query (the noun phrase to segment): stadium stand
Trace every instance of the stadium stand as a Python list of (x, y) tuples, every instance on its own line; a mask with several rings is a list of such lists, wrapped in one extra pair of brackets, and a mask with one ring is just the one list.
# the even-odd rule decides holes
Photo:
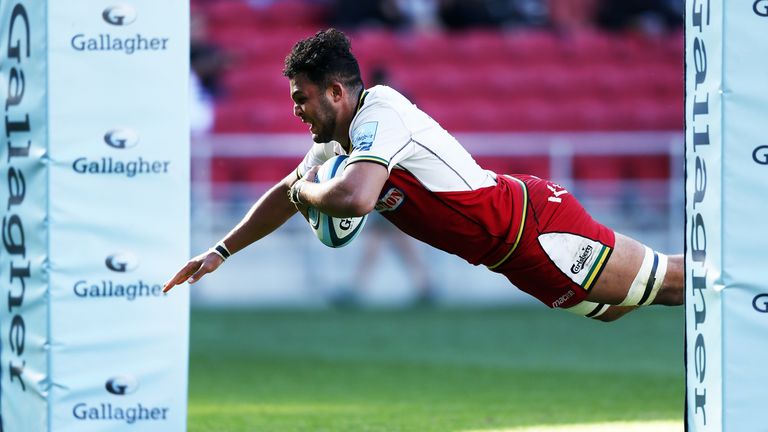
[[(588, 30), (562, 37), (548, 30), (521, 30), (507, 32), (491, 29), (477, 29), (460, 32), (437, 31), (405, 33), (379, 28), (362, 28), (352, 32), (353, 49), (360, 61), (365, 76), (374, 67), (387, 67), (396, 87), (429, 110), (448, 130), (477, 132), (534, 130), (549, 131), (599, 130), (678, 130), (682, 125), (682, 33), (677, 32), (654, 38), (632, 33), (619, 34)], [(224, 95), (217, 107), (217, 132), (294, 132), (303, 130), (299, 122), (294, 126), (277, 119), (278, 108), (290, 118), (291, 110), (286, 81), (281, 75), (282, 61), (294, 42), (313, 33), (324, 25), (325, 11), (319, 4), (295, 0), (276, 1), (264, 7), (254, 7), (242, 1), (195, 2), (197, 8), (208, 15), (211, 39), (233, 55), (234, 63), (224, 74)], [(551, 105), (552, 110), (542, 110), (542, 121), (532, 123), (509, 121), (509, 116), (472, 116), (484, 119), (478, 123), (466, 122), (467, 101), (483, 113), (519, 106)], [(581, 103), (597, 109), (584, 122), (574, 121), (572, 105)], [(254, 108), (248, 111), (264, 113), (265, 119), (235, 113), (250, 103)], [(616, 107), (623, 115), (613, 115)]]
[[(378, 27), (362, 27), (349, 32), (366, 81), (374, 68), (386, 68), (391, 85), (405, 94), (451, 132), (497, 133), (504, 132), (677, 131), (683, 127), (683, 34), (680, 30), (651, 37), (636, 32), (608, 33), (593, 28), (563, 35), (541, 28), (506, 30), (478, 28), (458, 32), (436, 31), (404, 31)], [(216, 102), (215, 132), (220, 134), (243, 133), (306, 133), (306, 126), (293, 117), (287, 81), (281, 74), (283, 60), (294, 42), (326, 26), (328, 10), (321, 2), (290, 0), (265, 2), (260, 6), (237, 0), (202, 1), (193, 1), (194, 10), (207, 15), (210, 38), (233, 58), (222, 77), (222, 94)], [(599, 173), (577, 157), (573, 170), (575, 178), (669, 178), (668, 156), (649, 156), (644, 159), (618, 155), (601, 157)], [(262, 158), (258, 160), (218, 157), (213, 160), (214, 182), (264, 181), (277, 180), (296, 165), (294, 158)], [(537, 156), (480, 157), (481, 164), (500, 172), (530, 172), (543, 176), (550, 175), (546, 157)]]

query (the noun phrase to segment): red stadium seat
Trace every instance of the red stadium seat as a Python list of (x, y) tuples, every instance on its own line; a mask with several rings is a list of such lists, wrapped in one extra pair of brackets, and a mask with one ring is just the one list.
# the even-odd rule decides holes
[[(474, 30), (458, 33), (435, 32), (397, 33), (387, 29), (362, 29), (351, 33), (353, 52), (358, 56), (364, 76), (369, 84), (371, 71), (382, 66), (389, 72), (391, 85), (404, 93), (450, 130), (483, 131), (655, 130), (679, 129), (682, 125), (683, 69), (682, 64), (682, 32), (655, 39), (630, 33), (617, 35), (591, 31), (576, 32), (565, 38), (545, 30), (529, 30), (506, 33), (488, 30)], [(283, 59), (297, 40), (311, 35), (323, 11), (322, 7), (307, 7), (305, 2), (297, 0), (278, 1), (265, 8), (253, 8), (240, 0), (196, 2), (195, 7), (209, 13), (212, 38), (233, 54), (233, 62), (222, 79), (226, 96), (217, 110), (216, 130), (246, 132), (303, 131), (303, 125), (292, 117), (286, 79), (282, 75)]]
[(558, 62), (561, 55), (562, 47), (561, 42), (555, 34), (547, 31), (521, 31), (516, 33), (512, 33), (504, 36), (503, 41), (503, 48), (506, 55), (503, 57), (508, 59), (514, 64), (542, 64)]
[(267, 132), (306, 132), (306, 127), (292, 113), (290, 103), (281, 104), (259, 101), (251, 101), (245, 100), (218, 104), (216, 108), (215, 127), (215, 132), (239, 133), (256, 131)]

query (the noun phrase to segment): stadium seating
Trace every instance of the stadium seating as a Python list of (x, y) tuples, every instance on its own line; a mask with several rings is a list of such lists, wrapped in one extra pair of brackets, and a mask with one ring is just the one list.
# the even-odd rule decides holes
[[(349, 32), (367, 84), (372, 70), (383, 67), (388, 73), (389, 85), (399, 89), (451, 132), (679, 131), (683, 125), (683, 32), (652, 38), (636, 34), (608, 34), (597, 31), (585, 31), (564, 37), (545, 30), (502, 31), (486, 29), (471, 30), (460, 33), (430, 32), (403, 33), (381, 28), (365, 28)], [(287, 81), (281, 74), (283, 62), (293, 43), (324, 27), (325, 11), (318, 1), (280, 0), (259, 7), (235, 0), (196, 0), (192, 6), (207, 15), (212, 39), (234, 59), (222, 77), (224, 91), (216, 106), (215, 132), (222, 133), (306, 132), (306, 127), (293, 116)], [(215, 173), (215, 182), (278, 180), (296, 161), (279, 159), (254, 161), (220, 158), (214, 161)], [(669, 177), (667, 158), (629, 163), (623, 157), (607, 156), (600, 162), (602, 177)], [(546, 157), (479, 157), (485, 167), (501, 172), (530, 172), (547, 177), (549, 168)], [(595, 161), (574, 161), (574, 176), (588, 179), (595, 176)]]
[[(422, 105), (450, 131), (508, 131), (530, 130), (553, 131), (588, 130), (660, 130), (679, 129), (682, 125), (682, 34), (674, 34), (656, 39), (632, 34), (620, 35), (586, 31), (563, 38), (552, 32), (540, 30), (505, 32), (490, 30), (473, 30), (461, 33), (429, 32), (400, 33), (383, 29), (362, 29), (351, 33), (354, 48), (366, 78), (374, 68), (384, 68), (389, 72), (391, 84)], [(324, 10), (315, 3), (296, 0), (281, 0), (262, 7), (251, 6), (241, 0), (194, 2), (196, 7), (208, 14), (212, 39), (233, 56), (234, 61), (223, 77), (225, 92), (217, 107), (216, 132), (294, 132), (286, 81), (281, 72), (283, 59), (294, 42), (311, 34), (323, 26)], [(530, 106), (531, 114), (520, 116), (521, 106)], [(250, 104), (254, 105), (245, 114), (236, 112)], [(510, 115), (498, 114), (509, 107)], [(468, 113), (468, 105), (479, 112)], [(530, 117), (527, 122), (512, 119)], [(286, 118), (280, 119), (277, 106)]]

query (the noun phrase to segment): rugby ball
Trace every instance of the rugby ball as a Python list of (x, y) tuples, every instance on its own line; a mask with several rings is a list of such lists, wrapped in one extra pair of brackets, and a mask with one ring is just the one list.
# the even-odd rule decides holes
[[(368, 215), (360, 217), (339, 218), (329, 216), (312, 207), (308, 207), (307, 212), (309, 222), (312, 229), (319, 240), (327, 246), (335, 248), (343, 247), (351, 242), (357, 236), (364, 226)], [(348, 156), (344, 155), (339, 155), (331, 158), (324, 163), (317, 172), (317, 176), (314, 181), (320, 183), (331, 179), (340, 175), (347, 164)]]

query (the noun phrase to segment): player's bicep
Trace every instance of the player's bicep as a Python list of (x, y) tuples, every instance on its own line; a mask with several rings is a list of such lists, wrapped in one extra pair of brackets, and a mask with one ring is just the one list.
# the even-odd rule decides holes
[(361, 206), (373, 208), (386, 181), (389, 176), (389, 172), (385, 164), (362, 160), (347, 165), (340, 180), (343, 189), (353, 194), (353, 200)]

